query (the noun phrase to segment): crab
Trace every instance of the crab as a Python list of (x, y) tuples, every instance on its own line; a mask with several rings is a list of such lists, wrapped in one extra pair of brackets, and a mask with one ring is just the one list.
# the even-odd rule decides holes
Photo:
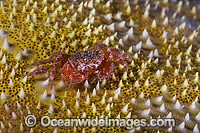
[(89, 50), (78, 52), (74, 54), (67, 54), (59, 51), (52, 54), (56, 58), (51, 58), (42, 60), (35, 62), (28, 66), (38, 66), (42, 64), (50, 63), (54, 62), (56, 63), (48, 65), (37, 69), (32, 72), (28, 73), (23, 76), (33, 76), (42, 73), (46, 72), (50, 69), (49, 78), (49, 86), (52, 90), (53, 83), (53, 80), (55, 76), (57, 69), (60, 69), (60, 76), (61, 80), (67, 84), (75, 84), (80, 83), (87, 79), (88, 78), (93, 78), (93, 80), (97, 80), (100, 81), (104, 79), (104, 78), (108, 78), (114, 73), (115, 69), (115, 62), (124, 66), (125, 71), (128, 71), (128, 64), (132, 59), (130, 55), (125, 53), (114, 47), (108, 47), (104, 44), (99, 44), (89, 49)]

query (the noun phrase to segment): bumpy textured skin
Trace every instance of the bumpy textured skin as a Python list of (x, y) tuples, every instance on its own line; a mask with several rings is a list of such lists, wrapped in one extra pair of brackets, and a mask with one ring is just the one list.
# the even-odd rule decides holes
[(105, 57), (104, 58), (104, 53), (102, 51), (94, 50), (87, 50), (89, 51), (78, 52), (73, 56), (70, 57), (69, 60), (70, 63), (73, 68), (77, 71), (84, 74), (88, 75), (92, 74), (96, 69), (97, 71), (97, 69), (104, 59)]

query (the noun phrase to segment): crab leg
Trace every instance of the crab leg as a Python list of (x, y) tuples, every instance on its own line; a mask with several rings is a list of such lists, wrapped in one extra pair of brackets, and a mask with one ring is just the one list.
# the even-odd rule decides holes
[(111, 53), (112, 56), (116, 62), (124, 66), (125, 71), (128, 71), (128, 66), (127, 62), (122, 59), (116, 55)]
[(34, 71), (23, 76), (23, 77), (28, 76), (34, 76), (34, 75), (42, 73), (47, 71), (55, 65), (55, 64), (51, 65), (45, 66), (44, 67), (37, 69)]
[(132, 58), (129, 54), (122, 53), (122, 52), (114, 47), (110, 47), (112, 48), (109, 48), (111, 52), (112, 53), (113, 53), (119, 57), (121, 57), (125, 59), (130, 62), (131, 62)]
[[(115, 61), (120, 64), (124, 66), (125, 67), (125, 71), (128, 71), (128, 66), (127, 62), (120, 57), (120, 53), (122, 56), (122, 53), (116, 49), (114, 48), (116, 51), (114, 51), (114, 52), (109, 49), (111, 48), (104, 48), (101, 50), (105, 53), (104, 56), (108, 58), (114, 58)], [(124, 55), (126, 55), (125, 53)], [(115, 53), (116, 52), (118, 53)]]
[(41, 64), (44, 64), (57, 61), (59, 58), (53, 58), (49, 59), (46, 59), (35, 62), (29, 65), (29, 66), (33, 66), (36, 65), (37, 66)]
[(28, 66), (32, 66), (36, 65), (37, 66), (41, 64), (44, 64), (57, 61), (62, 60), (63, 60), (63, 58), (65, 55), (67, 60), (67, 56), (69, 59), (69, 55), (64, 53), (59, 52), (55, 52), (54, 54), (53, 52), (53, 56), (60, 57), (62, 58), (54, 58), (41, 60), (33, 63)]
[(108, 77), (114, 72), (115, 68), (114, 64), (110, 59), (106, 58), (107, 59), (103, 60), (102, 65), (102, 69), (95, 75), (96, 77), (95, 81), (96, 79), (101, 80)]
[[(118, 49), (114, 47), (108, 47), (104, 44), (99, 44), (101, 45), (98, 45), (94, 47), (90, 48), (93, 49), (97, 49), (98, 51), (98, 49), (102, 50), (105, 54), (106, 55), (111, 55), (112, 54), (113, 55), (114, 54), (118, 56), (118, 58), (122, 58), (121, 57), (125, 59), (130, 62), (132, 61), (132, 58), (129, 54), (123, 53)], [(109, 58), (109, 56), (105, 56), (108, 58)]]
[(63, 53), (59, 51), (54, 53), (51, 55), (58, 57), (69, 57), (71, 55), (64, 53)]
[(49, 83), (50, 88), (52, 89), (53, 81), (54, 78), (56, 73), (57, 69), (62, 67), (63, 65), (64, 64), (60, 61), (58, 62), (57, 63), (53, 65), (53, 67), (50, 72)]

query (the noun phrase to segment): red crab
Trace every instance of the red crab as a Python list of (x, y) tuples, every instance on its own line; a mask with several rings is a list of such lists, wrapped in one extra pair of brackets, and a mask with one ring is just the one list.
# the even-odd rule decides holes
[(128, 71), (128, 66), (127, 61), (131, 61), (132, 59), (130, 55), (123, 53), (119, 50), (114, 47), (108, 47), (103, 44), (99, 44), (101, 45), (97, 45), (86, 51), (78, 52), (74, 54), (69, 54), (58, 52), (53, 53), (53, 57), (54, 56), (58, 58), (53, 58), (41, 60), (30, 65), (30, 66), (43, 64), (53, 62), (55, 62), (55, 64), (48, 65), (41, 68), (39, 68), (32, 72), (25, 75), (23, 76), (33, 76), (47, 71), (51, 68), (49, 79), (49, 85), (51, 89), (54, 77), (58, 68), (59, 70), (60, 68), (61, 80), (68, 84), (74, 84), (79, 83), (83, 81), (88, 77), (93, 77), (94, 80), (98, 80), (101, 81), (102, 79), (110, 77), (112, 73), (113, 73), (115, 69), (115, 64), (111, 61), (111, 57), (116, 62), (123, 65), (125, 69), (125, 71)]

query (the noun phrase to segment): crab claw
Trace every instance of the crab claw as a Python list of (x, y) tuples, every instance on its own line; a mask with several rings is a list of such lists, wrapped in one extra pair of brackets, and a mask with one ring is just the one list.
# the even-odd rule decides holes
[(61, 70), (61, 79), (67, 83), (73, 83), (71, 84), (75, 83), (79, 83), (85, 80), (88, 76), (86, 75), (81, 74), (74, 71), (72, 67), (71, 67), (69, 62), (68, 62), (66, 63), (65, 63)]

